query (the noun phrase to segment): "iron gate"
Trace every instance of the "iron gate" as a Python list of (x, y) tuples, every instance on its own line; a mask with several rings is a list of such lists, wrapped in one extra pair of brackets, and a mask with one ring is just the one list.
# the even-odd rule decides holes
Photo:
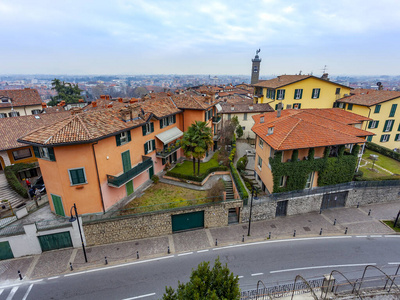
[(73, 246), (69, 230), (68, 232), (64, 232), (46, 235), (38, 236), (39, 242), (42, 249), (42, 251), (47, 251), (64, 248), (71, 247)]
[(204, 211), (197, 211), (199, 212), (194, 212), (182, 214), (174, 215), (171, 216), (172, 220), (172, 231), (174, 232), (193, 229), (200, 228), (204, 228)]
[(344, 192), (333, 193), (327, 194), (324, 195), (323, 198), (322, 202), (321, 207), (322, 210), (327, 209), (339, 207), (344, 207), (345, 205), (348, 193), (348, 191), (344, 191)]
[(288, 200), (284, 200), (286, 201), (281, 201), (277, 202), (276, 212), (276, 216), (286, 216), (287, 214), (287, 210)]

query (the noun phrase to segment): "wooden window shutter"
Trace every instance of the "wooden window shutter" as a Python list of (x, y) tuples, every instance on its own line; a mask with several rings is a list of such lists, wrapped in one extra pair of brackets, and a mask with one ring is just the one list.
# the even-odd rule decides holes
[(149, 123), (151, 124), (151, 132), (154, 132), (154, 123), (153, 122)]
[(152, 145), (152, 149), (155, 150), (155, 140), (154, 139), (151, 141)]
[(131, 140), (131, 134), (130, 129), (127, 133), (128, 141), (129, 143)]
[(161, 119), (160, 122), (160, 129), (164, 128), (163, 127), (163, 119)]
[(34, 154), (37, 158), (40, 158), (40, 155), (39, 148), (35, 146), (31, 147), (33, 148)]
[(372, 121), (369, 121), (368, 127), (369, 129), (373, 126), (372, 125), (373, 120), (371, 120)]
[(176, 121), (176, 115), (173, 115), (173, 122), (175, 125)]
[(116, 138), (116, 145), (119, 146), (121, 145), (120, 136), (120, 134), (119, 134), (115, 136)]
[(392, 104), (392, 105), (389, 117), (394, 117), (397, 107), (397, 104)]
[(142, 133), (144, 137), (147, 133), (146, 126), (146, 125), (143, 125), (142, 128)]
[(148, 152), (148, 150), (147, 141), (144, 145), (144, 153), (147, 154)]
[(48, 149), (49, 155), (50, 160), (52, 161), (56, 161), (54, 152), (54, 148), (53, 147), (49, 147)]

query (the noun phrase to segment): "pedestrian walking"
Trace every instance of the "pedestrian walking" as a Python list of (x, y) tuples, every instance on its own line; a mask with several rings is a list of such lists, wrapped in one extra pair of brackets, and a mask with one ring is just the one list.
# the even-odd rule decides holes
[(36, 188), (35, 191), (35, 196), (37, 200), (41, 200), (41, 194), (39, 190), (39, 189)]
[(27, 177), (25, 181), (26, 183), (28, 188), (32, 187), (31, 186), (31, 183)]

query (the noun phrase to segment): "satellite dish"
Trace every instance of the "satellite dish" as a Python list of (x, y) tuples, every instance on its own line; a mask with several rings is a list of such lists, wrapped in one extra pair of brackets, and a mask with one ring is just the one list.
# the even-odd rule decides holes
[(381, 82), (377, 82), (377, 86), (381, 86), (383, 84)]

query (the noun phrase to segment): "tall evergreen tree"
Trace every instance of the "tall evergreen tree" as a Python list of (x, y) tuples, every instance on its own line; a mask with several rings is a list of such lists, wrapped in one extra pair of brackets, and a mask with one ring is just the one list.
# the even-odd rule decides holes
[(52, 89), (56, 91), (57, 95), (52, 97), (52, 102), (51, 100), (48, 104), (49, 106), (53, 106), (60, 102), (60, 101), (64, 100), (66, 104), (74, 103), (78, 103), (81, 96), (80, 94), (83, 90), (79, 89), (78, 84), (74, 84), (63, 82), (65, 81), (62, 82), (58, 79), (55, 78), (52, 82)]

